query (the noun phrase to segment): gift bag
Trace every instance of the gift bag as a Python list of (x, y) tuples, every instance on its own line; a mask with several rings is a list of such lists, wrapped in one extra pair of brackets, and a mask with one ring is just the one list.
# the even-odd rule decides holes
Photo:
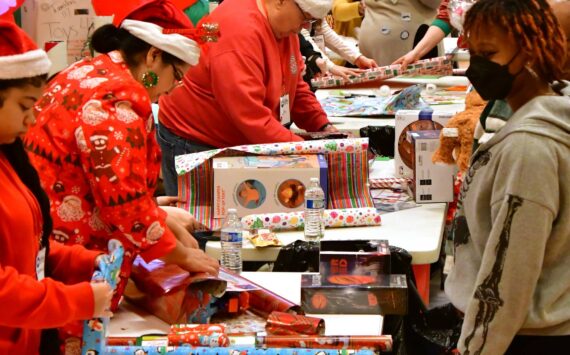
[(316, 154), (325, 154), (328, 165), (328, 209), (374, 207), (368, 186), (369, 167), (367, 154), (368, 146), (368, 138), (352, 139), (324, 140), (240, 146), (184, 155), (176, 157), (175, 162), (178, 178), (180, 207), (185, 209), (192, 213), (198, 221), (211, 229), (216, 229), (221, 226), (222, 220), (213, 218), (212, 208), (213, 204), (213, 175), (212, 158), (224, 156), (265, 155)]

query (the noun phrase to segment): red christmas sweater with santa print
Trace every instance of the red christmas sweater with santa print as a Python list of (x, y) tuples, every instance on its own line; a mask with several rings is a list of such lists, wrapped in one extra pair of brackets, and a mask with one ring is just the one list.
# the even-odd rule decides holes
[(67, 244), (81, 244), (90, 249), (106, 250), (109, 238), (119, 239), (125, 246), (126, 261), (120, 277), (126, 278), (130, 272), (130, 261), (138, 253), (147, 261), (163, 256), (175, 247), (175, 238), (165, 225), (166, 213), (156, 205), (153, 195), (159, 174), (161, 155), (155, 136), (155, 130), (151, 114), (150, 99), (144, 87), (133, 78), (119, 52), (115, 51), (76, 63), (55, 77), (50, 83), (46, 91), (36, 105), (37, 124), (28, 131), (25, 141), (32, 162), (38, 171), (44, 188), (50, 198), (55, 240)]

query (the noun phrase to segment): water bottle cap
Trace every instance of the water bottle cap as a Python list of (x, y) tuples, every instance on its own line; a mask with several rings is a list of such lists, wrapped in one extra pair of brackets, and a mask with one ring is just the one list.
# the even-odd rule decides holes
[(309, 180), (312, 182), (320, 182), (319, 178), (314, 177)]
[(228, 212), (229, 214), (233, 214), (237, 213), (237, 210), (235, 208), (230, 208), (229, 210), (228, 208)]

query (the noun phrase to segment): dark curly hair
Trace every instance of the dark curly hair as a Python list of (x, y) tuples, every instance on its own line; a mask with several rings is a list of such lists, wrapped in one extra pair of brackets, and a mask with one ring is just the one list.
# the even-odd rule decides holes
[(467, 12), (463, 26), (467, 40), (475, 34), (492, 26), (499, 26), (512, 36), (520, 47), (536, 60), (535, 69), (541, 77), (551, 83), (561, 80), (564, 76), (564, 65), (567, 52), (566, 43), (566, 36), (550, 6), (546, 0), (479, 0)]

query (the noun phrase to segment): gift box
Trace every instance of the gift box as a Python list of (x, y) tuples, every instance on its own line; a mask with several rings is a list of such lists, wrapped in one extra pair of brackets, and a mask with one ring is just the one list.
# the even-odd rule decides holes
[(311, 178), (319, 178), (321, 187), (327, 192), (327, 163), (323, 155), (285, 155), (263, 156), (223, 157), (213, 159), (214, 179), (214, 218), (225, 218), (228, 208), (235, 208), (240, 217), (254, 213), (264, 213), (300, 211), (304, 209), (304, 194), (310, 183)]
[(385, 315), (389, 314), (404, 315), (407, 311), (407, 285), (405, 275), (398, 274), (373, 276), (363, 275), (335, 275), (323, 276), (319, 274), (303, 274), (301, 282), (301, 305), (305, 312), (312, 314), (378, 314)]
[(214, 172), (212, 158), (229, 156), (274, 155), (294, 155), (323, 154), (327, 160), (328, 168), (327, 209), (344, 209), (373, 207), (373, 203), (368, 186), (368, 138), (363, 138), (353, 139), (325, 140), (238, 146), (178, 156), (174, 159), (178, 175), (179, 197), (180, 202), (178, 206), (187, 210), (194, 215), (196, 219), (210, 229), (217, 229), (221, 227), (222, 219), (213, 217), (214, 191)]
[(456, 112), (440, 111), (434, 111), (430, 109), (428, 110), (401, 110), (396, 113), (395, 120), (395, 147), (394, 154), (395, 170), (397, 177), (412, 178), (413, 174), (412, 168), (413, 160), (413, 151), (411, 142), (407, 139), (407, 133), (411, 131), (432, 130), (439, 130), (443, 128), (449, 120)]
[(387, 240), (368, 241), (366, 240), (346, 240), (340, 241), (322, 240), (320, 244), (319, 267), (320, 274), (324, 277), (332, 275), (362, 275), (377, 276), (383, 274), (390, 274), (390, 255), (389, 244)]
[(90, 54), (88, 44), (88, 39), (95, 29), (93, 22), (95, 17), (95, 13), (90, 0), (26, 0), (21, 8), (22, 20), (22, 28), (33, 38), (40, 48), (44, 48), (46, 43), (52, 41), (65, 41), (67, 48), (67, 63), (72, 63)]
[(440, 130), (429, 130), (427, 131), (412, 131), (408, 132), (408, 139), (411, 145), (413, 158), (412, 163), (413, 178), (410, 186), (416, 203), (425, 203), (448, 202), (453, 201), (453, 186), (457, 169), (457, 165), (443, 164), (436, 164), (432, 162), (432, 156), (439, 146), (440, 140)]
[(176, 265), (166, 264), (158, 259), (146, 264), (139, 256), (134, 261), (131, 276), (134, 283), (129, 282), (125, 291), (125, 297), (132, 303), (141, 307), (169, 324), (176, 324), (193, 322), (200, 323), (205, 323), (217, 309), (213, 304), (216, 299), (212, 296), (220, 297), (224, 294), (228, 281), (205, 274), (191, 274)]

